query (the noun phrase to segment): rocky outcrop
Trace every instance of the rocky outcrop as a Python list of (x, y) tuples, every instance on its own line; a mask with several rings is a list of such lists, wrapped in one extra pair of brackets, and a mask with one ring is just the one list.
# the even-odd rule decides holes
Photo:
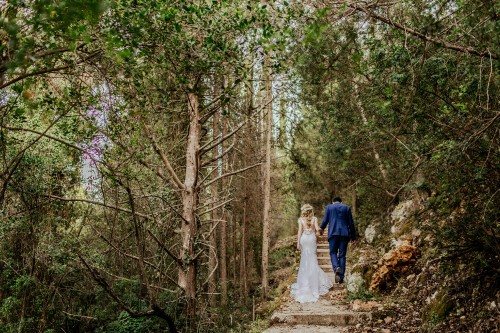
[(416, 261), (416, 248), (407, 241), (405, 241), (392, 250), (386, 253), (379, 261), (376, 267), (376, 269), (372, 277), (370, 285), (370, 290), (374, 291), (377, 290), (382, 290), (386, 289), (387, 285), (394, 280), (394, 278), (407, 272), (413, 266)]

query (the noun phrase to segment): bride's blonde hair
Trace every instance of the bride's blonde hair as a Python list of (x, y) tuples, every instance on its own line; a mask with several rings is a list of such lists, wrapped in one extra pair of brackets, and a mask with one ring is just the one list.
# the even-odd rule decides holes
[(304, 204), (301, 208), (301, 216), (305, 221), (308, 226), (311, 226), (314, 215), (313, 207), (309, 204)]

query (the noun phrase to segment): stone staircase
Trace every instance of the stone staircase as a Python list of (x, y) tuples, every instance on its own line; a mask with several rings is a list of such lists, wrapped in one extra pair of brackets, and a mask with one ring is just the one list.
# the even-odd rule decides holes
[[(350, 305), (346, 302), (345, 297), (347, 292), (345, 284), (334, 284), (328, 294), (321, 297), (319, 301), (315, 303), (308, 303), (300, 304), (292, 299), (274, 312), (271, 318), (271, 326), (262, 333), (339, 333), (351, 326), (371, 320), (372, 317), (371, 312), (360, 311), (354, 311), (350, 309)], [(318, 236), (317, 253), (319, 265), (328, 275), (333, 283), (334, 279), (334, 275), (329, 255), (329, 245), (326, 236)]]
[(329, 276), (332, 281), (334, 281), (334, 275), (329, 253), (329, 244), (326, 235), (322, 235), (324, 236), (318, 236), (317, 239), (317, 254), (318, 262), (320, 266)]

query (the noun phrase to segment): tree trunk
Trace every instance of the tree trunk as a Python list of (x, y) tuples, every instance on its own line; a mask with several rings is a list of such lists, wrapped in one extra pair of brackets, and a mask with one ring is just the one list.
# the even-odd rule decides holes
[(246, 251), (246, 209), (247, 201), (245, 197), (242, 218), (241, 230), (240, 251), (240, 298), (242, 304), (246, 304), (247, 294), (247, 284)]
[(283, 148), (285, 147), (287, 142), (286, 123), (286, 102), (284, 98), (282, 97), (280, 101), (279, 118), (279, 136), (278, 140), (279, 146), (277, 147)]
[(357, 212), (357, 183), (358, 182), (354, 183), (352, 190), (352, 213), (354, 217), (356, 216)]
[(186, 154), (186, 162), (184, 188), (182, 195), (183, 212), (182, 213), (183, 220), (181, 229), (182, 245), (180, 252), (180, 257), (183, 262), (183, 267), (179, 268), (178, 273), (178, 284), (185, 290), (186, 304), (186, 312), (187, 320), (193, 325), (195, 324), (196, 310), (196, 271), (194, 242), (197, 231), (196, 210), (198, 202), (197, 183), (199, 167), (200, 132), (199, 117), (199, 109), (198, 96), (193, 92), (188, 92), (188, 109), (190, 121)]
[[(215, 295), (216, 289), (216, 280), (217, 258), (217, 228), (216, 228), (218, 221), (218, 209), (214, 209), (211, 213), (211, 217), (209, 242), (210, 246), (209, 255), (209, 273), (210, 275), (208, 283), (208, 296), (210, 307), (216, 307), (216, 299)], [(213, 139), (216, 140), (219, 136), (219, 114), (217, 111), (213, 117)], [(214, 182), (211, 187), (211, 194), (213, 205), (214, 206), (218, 205), (218, 183)], [(219, 155), (219, 145), (216, 145), (213, 149), (213, 156), (215, 157)], [(214, 168), (219, 169), (219, 158), (215, 162)], [(218, 173), (217, 171), (212, 173), (213, 180), (218, 177)], [(220, 95), (220, 92), (215, 95)]]
[[(366, 127), (368, 124), (368, 120), (366, 116), (366, 114), (359, 95), (358, 86), (355, 82), (354, 84), (354, 96), (362, 118), (363, 123)], [(387, 175), (387, 171), (386, 171), (379, 154), (375, 147), (375, 145), (373, 145), (373, 150), (374, 156), (379, 168), (381, 174), (386, 184), (388, 180)]]
[(268, 62), (265, 62), (266, 66), (265, 67), (266, 75), (265, 79), (266, 101), (266, 138), (264, 178), (263, 213), (263, 224), (262, 247), (262, 285), (263, 297), (266, 301), (269, 291), (268, 280), (268, 265), (269, 243), (270, 207), (270, 183), (271, 161), (271, 146), (272, 124), (272, 86), (270, 70)]
[[(223, 207), (222, 221), (220, 227), (220, 268), (221, 298), (221, 302), (223, 306), (227, 305), (227, 277), (228, 279), (227, 270), (227, 224), (228, 216)], [(222, 160), (222, 170), (221, 174), (225, 173), (227, 169), (227, 155), (223, 155)], [(224, 137), (227, 133), (226, 125), (224, 119), (222, 122), (222, 136)], [(222, 192), (226, 194), (226, 187), (227, 179), (223, 177), (222, 182)], [(222, 143), (222, 154), (224, 154), (226, 144)]]
[(231, 214), (231, 221), (232, 247), (231, 251), (232, 255), (232, 274), (233, 278), (232, 285), (232, 290), (234, 291), (236, 290), (237, 282), (237, 270), (236, 266), (237, 260), (237, 256), (236, 243), (237, 235), (236, 220), (234, 217), (232, 211)]

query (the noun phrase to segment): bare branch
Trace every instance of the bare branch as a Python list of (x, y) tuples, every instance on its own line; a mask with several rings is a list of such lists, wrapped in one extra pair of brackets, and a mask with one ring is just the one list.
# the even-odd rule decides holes
[(148, 233), (162, 249), (163, 250), (170, 256), (179, 267), (182, 267), (184, 263), (167, 248), (165, 246), (162, 242), (160, 242), (158, 238), (148, 229), (147, 231)]
[(369, 7), (362, 6), (355, 4), (350, 4), (349, 7), (366, 14), (370, 17), (390, 25), (396, 28), (404, 31), (423, 40), (428, 41), (443, 47), (449, 49), (468, 54), (481, 57), (489, 57), (497, 60), (499, 59), (498, 55), (492, 53), (488, 50), (480, 51), (475, 49), (471, 47), (467, 47), (452, 43), (447, 42), (439, 38), (426, 35), (417, 31), (407, 27), (397, 22), (393, 21), (389, 18), (379, 15), (368, 9)]
[(201, 188), (210, 186), (213, 183), (220, 180), (220, 179), (237, 174), (248, 170), (257, 166), (261, 165), (263, 163), (258, 163), (244, 168), (236, 171), (224, 174), (216, 178), (215, 178), (208, 182), (200, 185)]
[(100, 206), (111, 209), (128, 213), (133, 214), (139, 217), (145, 218), (149, 220), (154, 220), (154, 218), (148, 215), (138, 212), (133, 213), (131, 210), (122, 207), (106, 204), (102, 202), (87, 199), (77, 198), (65, 198), (53, 195), (48, 194), (44, 194), (41, 196), (43, 196), (67, 202), (82, 202)]
[(38, 71), (21, 75), (16, 78), (9, 81), (1, 85), (0, 84), (0, 89), (2, 89), (24, 79), (35, 76), (59, 71), (70, 68), (85, 62), (97, 56), (101, 53), (101, 51), (97, 51), (75, 63), (68, 64), (68, 65), (51, 68)]
[(151, 142), (155, 151), (160, 157), (167, 171), (170, 175), (172, 184), (178, 189), (181, 190), (185, 188), (184, 184), (180, 180), (170, 163), (170, 162), (165, 154), (148, 128), (146, 124), (142, 123), (142, 127), (144, 132)]
[(248, 120), (244, 120), (246, 121), (241, 122), (235, 129), (223, 137), (220, 137), (215, 139), (208, 142), (200, 148), (200, 155), (202, 155), (211, 150), (215, 147), (224, 142), (235, 134), (246, 124)]
[(231, 146), (226, 149), (225, 149), (223, 153), (214, 157), (208, 161), (204, 162), (201, 166), (201, 168), (203, 168), (218, 160), (229, 153), (235, 147), (236, 141), (236, 139), (231, 145)]
[(208, 213), (221, 207), (234, 200), (234, 198), (230, 198), (232, 199), (229, 199), (216, 206), (213, 207), (197, 215), (201, 216)]

